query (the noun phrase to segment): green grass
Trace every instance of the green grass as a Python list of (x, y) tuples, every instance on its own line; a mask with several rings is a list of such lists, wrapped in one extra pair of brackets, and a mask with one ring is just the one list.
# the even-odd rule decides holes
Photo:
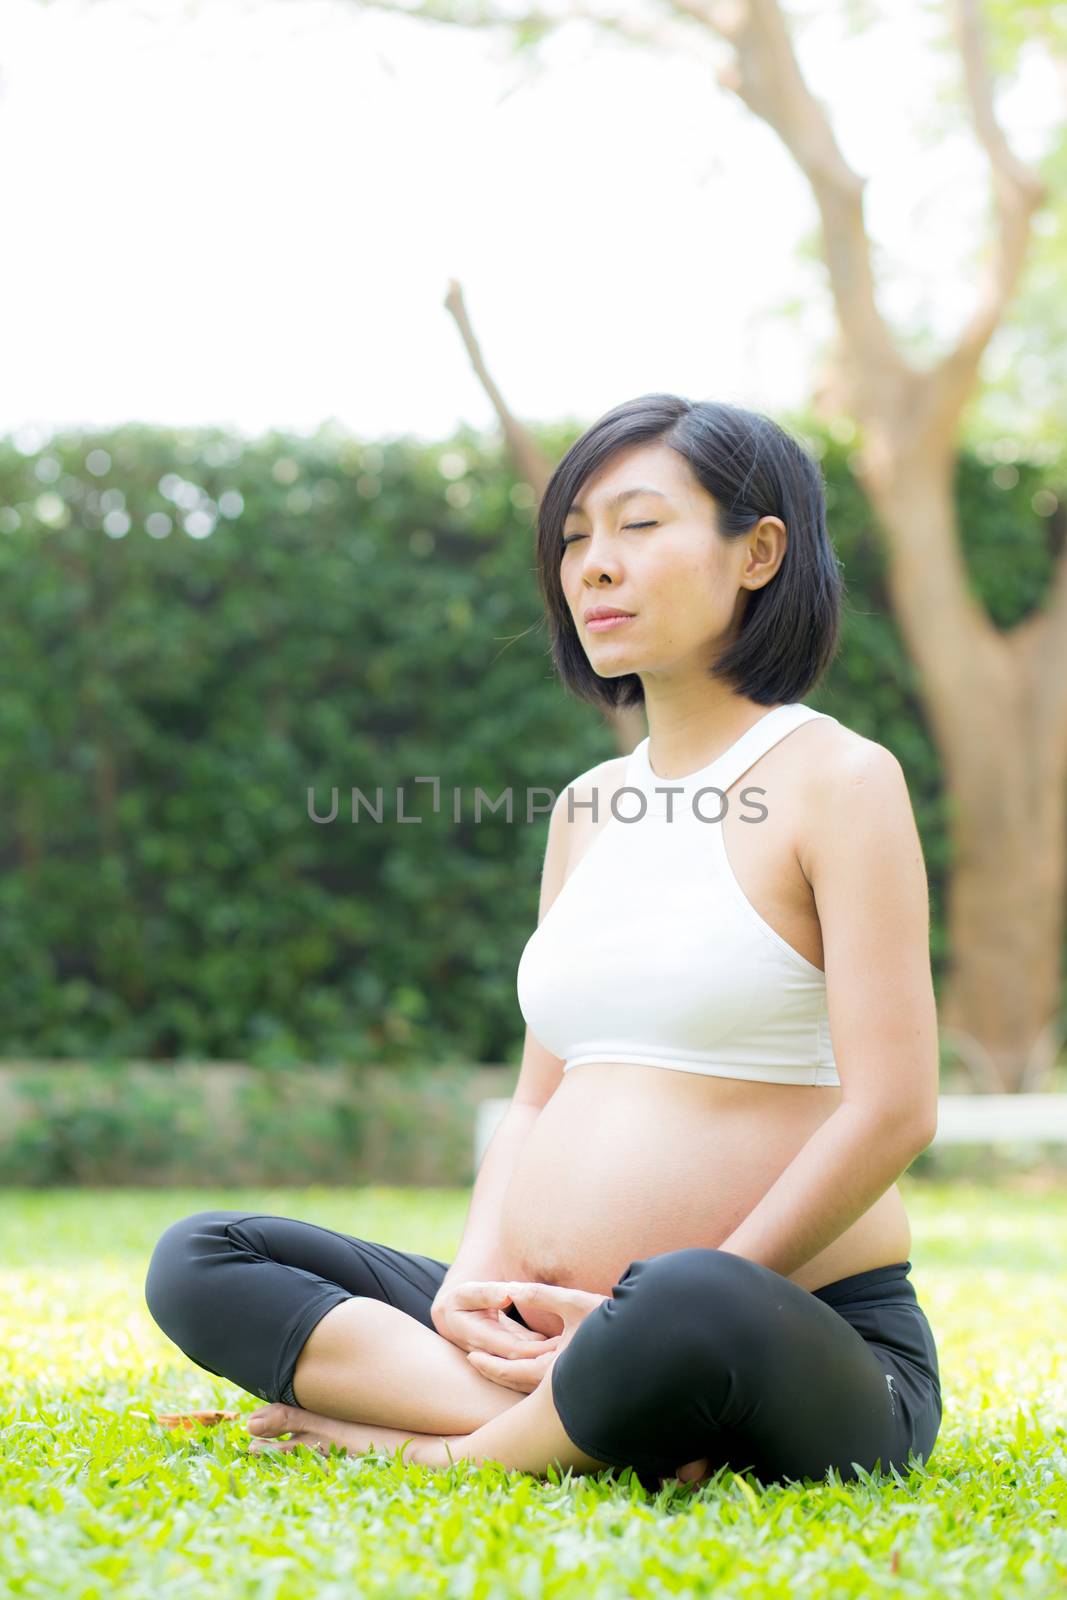
[(466, 1214), (466, 1190), (0, 1191), (0, 1238), (3, 1242), (0, 1595), (263, 1597), (555, 1597), (688, 1595), (841, 1597), (859, 1594), (1026, 1596), (1067, 1594), (1067, 1193), (1032, 1194), (901, 1180), (914, 1230), (912, 1279), (938, 1341), (944, 1404), (943, 1426), (929, 1463), (904, 1477), (761, 1488), (752, 1475), (724, 1474), (718, 1483), (645, 1491), (631, 1476), (537, 1478), (463, 1463), (444, 1473), (385, 1457), (249, 1456), (241, 1423), (171, 1435), (153, 1421), (157, 1410), (256, 1409), (256, 1398), (191, 1364), (155, 1326), (143, 1301), (144, 1274), (155, 1239), (177, 1217), (215, 1205), (279, 1212), (450, 1260)]

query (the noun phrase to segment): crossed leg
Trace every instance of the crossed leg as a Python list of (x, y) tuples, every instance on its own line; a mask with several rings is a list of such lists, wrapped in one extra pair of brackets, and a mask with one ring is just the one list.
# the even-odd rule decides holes
[[(914, 1449), (927, 1458), (941, 1423), (935, 1349), (924, 1324), (896, 1294), (880, 1312), (889, 1344), (872, 1337), (883, 1325), (867, 1319), (867, 1337), (828, 1304), (765, 1267), (725, 1252), (693, 1247), (632, 1263), (606, 1299), (587, 1315), (536, 1390), (471, 1430), (413, 1437), (404, 1457), (435, 1467), (460, 1459), (494, 1462), (541, 1476), (551, 1462), (583, 1472), (632, 1461), (643, 1475), (679, 1473), (678, 1458), (705, 1450), (716, 1466), (753, 1467), (766, 1479), (822, 1477), (829, 1465), (849, 1480), (857, 1469), (902, 1467)], [(403, 1442), (398, 1431), (361, 1423), (350, 1439), (357, 1449)]]
[[(348, 1453), (403, 1447), (403, 1459), (443, 1468), (460, 1459), (497, 1461), (506, 1467), (542, 1474), (551, 1460), (563, 1469), (598, 1470), (606, 1464), (580, 1451), (569, 1439), (556, 1412), (548, 1377), (527, 1395), (503, 1386), (477, 1372), (455, 1345), (401, 1310), (377, 1301), (351, 1299), (332, 1308), (316, 1325), (302, 1348), (293, 1373), (292, 1391), (301, 1404), (270, 1403), (249, 1419), (250, 1431), (258, 1436), (251, 1452), (308, 1445), (324, 1450), (338, 1445)], [(290, 1432), (293, 1439), (272, 1447), (262, 1441)], [(406, 1415), (414, 1426), (397, 1427)]]
[[(499, 1459), (541, 1473), (554, 1456), (564, 1465), (593, 1462), (571, 1446), (555, 1412), (548, 1384), (527, 1395), (499, 1384), (475, 1369), (461, 1350), (428, 1325), (427, 1309), (447, 1264), (298, 1220), (264, 1213), (214, 1209), (191, 1214), (168, 1226), (154, 1248), (145, 1281), (146, 1304), (155, 1321), (189, 1358), (208, 1371), (226, 1376), (260, 1398), (278, 1397), (266, 1406), (261, 1437), (294, 1431), (293, 1443), (314, 1439), (357, 1451), (408, 1443), (405, 1457), (447, 1466), (450, 1458)], [(298, 1351), (286, 1387), (283, 1383), (292, 1346)], [(502, 1435), (496, 1425), (518, 1417)]]
[[(504, 1467), (543, 1476), (551, 1461), (563, 1471), (596, 1472), (609, 1465), (581, 1451), (566, 1434), (553, 1403), (550, 1380), (547, 1376), (530, 1394), (517, 1396), (517, 1403), (469, 1433), (442, 1435), (420, 1434), (372, 1423), (342, 1421), (278, 1403), (263, 1408), (260, 1423), (250, 1419), (249, 1428), (259, 1436), (250, 1447), (253, 1454), (266, 1449), (284, 1450), (307, 1444), (327, 1453), (332, 1445), (338, 1445), (350, 1455), (373, 1449), (395, 1450), (400, 1445), (403, 1460), (434, 1467), (446, 1467), (461, 1460), (496, 1462)], [(266, 1444), (266, 1438), (290, 1431), (294, 1438), (277, 1445)]]
[[(527, 1395), (496, 1383), (474, 1370), (458, 1347), (400, 1310), (376, 1301), (353, 1299), (334, 1307), (319, 1321), (303, 1346), (293, 1374), (292, 1392), (303, 1404), (270, 1403), (249, 1418), (253, 1452), (290, 1451), (304, 1444), (327, 1454), (336, 1446), (350, 1454), (401, 1448), (402, 1459), (440, 1468), (463, 1459), (496, 1463), (542, 1476), (551, 1462), (563, 1471), (596, 1472), (610, 1464), (580, 1449), (566, 1433), (554, 1403), (550, 1373)], [(679, 1465), (675, 1474), (685, 1482), (707, 1474), (706, 1459)], [(395, 1426), (406, 1415), (412, 1426)], [(273, 1444), (284, 1433), (292, 1437)]]

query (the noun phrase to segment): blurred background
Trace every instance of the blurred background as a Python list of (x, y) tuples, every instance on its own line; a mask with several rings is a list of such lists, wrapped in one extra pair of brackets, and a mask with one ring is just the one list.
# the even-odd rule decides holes
[[(771, 414), (820, 459), (848, 596), (839, 658), (808, 702), (891, 749), (905, 768), (927, 863), (942, 1049), (942, 1127), (911, 1173), (1061, 1173), (1067, 1162), (1065, 907), (1067, 900), (1067, 296), (1067, 5), (689, 3), (373, 5), (365, 0), (6, 0), (0, 40), (0, 186), (9, 234), (0, 267), (0, 771), (6, 804), (0, 879), (0, 1184), (467, 1183), (522, 1052), (514, 970), (535, 920), (548, 817), (473, 811), (473, 794), (550, 789), (645, 736), (644, 717), (605, 718), (567, 696), (553, 674), (533, 566), (539, 496), (559, 455), (605, 409), (650, 390), (728, 401)], [(383, 821), (351, 820), (351, 788), (385, 794)], [(447, 804), (435, 815), (417, 774), (438, 775)], [(391, 795), (404, 783), (409, 801), (419, 827), (398, 823)]]

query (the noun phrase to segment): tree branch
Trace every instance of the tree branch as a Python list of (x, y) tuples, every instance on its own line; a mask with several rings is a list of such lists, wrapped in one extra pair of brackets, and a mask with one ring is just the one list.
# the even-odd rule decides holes
[(940, 413), (939, 425), (947, 431), (953, 430), (974, 384), (981, 356), (1002, 318), (1021, 273), (1029, 237), (1031, 216), (1049, 197), (1043, 181), (1012, 153), (995, 113), (979, 0), (951, 0), (952, 18), (960, 49), (974, 129), (990, 161), (995, 214), (999, 225), (994, 242), (994, 259), (984, 281), (978, 303), (955, 345), (929, 373), (934, 407)]
[(900, 414), (906, 414), (910, 371), (876, 305), (869, 241), (863, 218), (863, 181), (847, 165), (824, 111), (804, 81), (778, 0), (669, 0), (675, 13), (703, 22), (734, 46), (734, 58), (716, 73), (719, 84), (737, 94), (754, 113), (773, 128), (809, 180), (822, 220), (826, 259), (839, 319), (850, 352), (857, 410), (864, 414), (876, 404), (884, 410), (888, 394), (897, 394)]
[(490, 374), (466, 311), (460, 283), (452, 278), (443, 304), (455, 320), (475, 373), (486, 392), (495, 411), (516, 469), (524, 481), (528, 482), (540, 501), (553, 470), (538, 448), (531, 434), (511, 412), (498, 386)]

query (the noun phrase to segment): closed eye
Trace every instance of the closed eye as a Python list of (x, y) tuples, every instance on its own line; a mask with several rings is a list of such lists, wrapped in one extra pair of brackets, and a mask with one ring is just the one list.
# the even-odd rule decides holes
[[(657, 525), (656, 521), (648, 521), (635, 524), (624, 525), (623, 532), (630, 528), (641, 529)], [(575, 534), (561, 540), (561, 547), (565, 548), (570, 544), (582, 538), (586, 537), (586, 535)]]

